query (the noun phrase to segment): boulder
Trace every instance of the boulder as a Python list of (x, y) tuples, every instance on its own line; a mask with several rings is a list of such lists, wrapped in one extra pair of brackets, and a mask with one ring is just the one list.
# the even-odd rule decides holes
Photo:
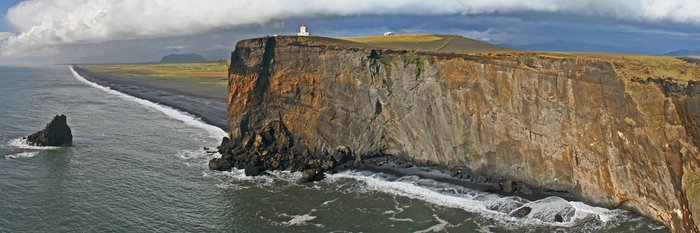
[(67, 117), (62, 114), (53, 117), (53, 119), (48, 123), (44, 129), (40, 131), (30, 135), (24, 138), (30, 145), (39, 146), (68, 146), (72, 144), (72, 133), (70, 128), (67, 124)]
[(262, 174), (264, 170), (259, 166), (254, 164), (250, 164), (246, 166), (244, 171), (246, 176), (257, 176)]
[(325, 174), (317, 169), (305, 169), (302, 173), (302, 178), (301, 176), (300, 182), (310, 182), (319, 181), (325, 178)]
[(563, 222), (564, 220), (562, 215), (558, 213), (556, 215), (555, 213), (554, 220), (556, 222)]
[(327, 171), (332, 169), (335, 165), (333, 161), (331, 160), (326, 160), (322, 162), (321, 163), (320, 167), (323, 171)]
[(515, 184), (517, 185), (514, 189), (516, 193), (527, 195), (530, 195), (534, 193), (527, 185), (520, 183)]
[(522, 206), (511, 213), (511, 216), (521, 218), (526, 216), (531, 212), (532, 208), (528, 206)]
[(513, 193), (514, 191), (514, 187), (513, 189), (514, 182), (513, 182), (510, 180), (506, 180), (500, 183), (501, 190), (505, 193)]
[(332, 159), (338, 164), (343, 164), (354, 159), (354, 157), (351, 149), (345, 146), (340, 146), (336, 148), (334, 154), (333, 152)]
[(230, 170), (231, 166), (230, 162), (226, 159), (222, 158), (214, 158), (209, 161), (208, 165), (211, 170), (226, 171)]
[[(224, 154), (231, 150), (230, 145), (230, 139), (227, 137), (223, 137), (221, 144), (218, 146), (217, 147), (218, 152), (223, 155)], [(207, 149), (205, 148), (205, 150), (209, 150)]]

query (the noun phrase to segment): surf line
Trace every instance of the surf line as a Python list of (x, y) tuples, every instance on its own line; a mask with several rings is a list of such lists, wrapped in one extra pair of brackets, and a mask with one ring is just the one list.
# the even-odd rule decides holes
[(226, 132), (218, 127), (204, 123), (201, 119), (183, 111), (168, 106), (143, 99), (114, 90), (108, 87), (97, 84), (88, 80), (75, 71), (74, 66), (70, 64), (69, 68), (75, 78), (82, 82), (87, 84), (92, 87), (99, 89), (127, 100), (135, 102), (144, 106), (153, 108), (163, 113), (171, 118), (183, 122), (188, 125), (200, 128), (208, 132), (212, 138), (220, 139), (228, 135)]
[[(358, 171), (343, 171), (343, 172), (327, 175), (327, 179), (335, 181), (345, 179), (350, 179), (360, 182), (363, 189), (416, 200), (433, 205), (462, 210), (496, 221), (502, 226), (509, 230), (516, 230), (531, 226), (562, 227), (570, 228), (579, 227), (584, 223), (593, 219), (600, 222), (592, 225), (588, 231), (597, 230), (605, 230), (609, 223), (627, 219), (627, 211), (620, 209), (608, 209), (600, 207), (590, 206), (578, 201), (568, 201), (555, 196), (546, 197), (541, 199), (533, 200), (479, 191), (428, 179), (390, 179), (380, 173), (369, 173)], [(511, 215), (521, 207), (529, 207), (531, 211), (527, 216), (519, 218)], [(561, 222), (557, 222), (554, 216), (559, 213), (563, 218)], [(442, 223), (441, 219), (435, 215), (437, 221)]]

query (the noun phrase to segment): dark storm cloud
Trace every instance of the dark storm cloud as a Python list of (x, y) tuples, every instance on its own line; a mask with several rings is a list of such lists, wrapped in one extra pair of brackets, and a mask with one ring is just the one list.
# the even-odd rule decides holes
[(384, 32), (457, 34), (491, 42), (525, 48), (540, 44), (539, 49), (548, 46), (565, 50), (583, 48), (604, 51), (659, 53), (682, 48), (695, 49), (700, 21), (700, 3), (693, 1), (670, 1), (640, 0), (615, 2), (598, 0), (572, 1), (539, 0), (533, 1), (462, 1), (458, 0), (440, 1), (374, 1), (370, 0), (344, 1), (311, 0), (305, 1), (230, 1), (202, 0), (193, 5), (191, 1), (175, 0), (166, 2), (126, 0), (115, 1), (97, 0), (36, 0), (24, 2), (9, 11), (8, 18), (19, 30), (18, 34), (0, 33), (0, 46), (4, 56), (1, 60), (34, 60), (41, 59), (53, 62), (80, 61), (131, 61), (158, 60), (163, 54), (178, 52), (201, 52), (212, 58), (226, 57), (237, 39), (277, 34), (293, 34), (299, 23), (307, 23), (316, 35), (341, 36), (380, 34)]

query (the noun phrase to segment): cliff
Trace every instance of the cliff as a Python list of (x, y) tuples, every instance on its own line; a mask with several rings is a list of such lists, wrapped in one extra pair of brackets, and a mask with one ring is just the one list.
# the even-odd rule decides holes
[(346, 148), (359, 158), (378, 154), (393, 156), (417, 162), (461, 169), (496, 180), (511, 180), (548, 190), (567, 192), (586, 202), (602, 206), (627, 208), (664, 224), (675, 232), (697, 232), (700, 215), (700, 171), (698, 165), (700, 138), (700, 84), (695, 77), (700, 71), (697, 66), (667, 57), (620, 56), (516, 52), (456, 54), (377, 49), (336, 39), (312, 37), (268, 37), (240, 41), (233, 52), (229, 75), (228, 125), (232, 144), (246, 144), (252, 132), (281, 126), (293, 150), (315, 157), (322, 157), (334, 148)]

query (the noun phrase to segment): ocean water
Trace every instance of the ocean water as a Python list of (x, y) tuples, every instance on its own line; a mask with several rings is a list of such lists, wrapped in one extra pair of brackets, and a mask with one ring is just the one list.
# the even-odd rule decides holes
[[(218, 172), (208, 170), (207, 161), (217, 155), (206, 153), (202, 147), (214, 147), (226, 133), (174, 109), (131, 97), (85, 81), (65, 66), (36, 68), (24, 67), (0, 67), (0, 232), (56, 232), (75, 231), (104, 232), (183, 231), (208, 232), (552, 232), (669, 232), (665, 227), (626, 211), (598, 208), (553, 197), (536, 200), (506, 197), (412, 176), (399, 177), (378, 173), (350, 171), (332, 175), (320, 182), (309, 184), (298, 184), (299, 173), (276, 172), (269, 176), (245, 177), (242, 171)], [(41, 129), (57, 112), (66, 114), (74, 136), (74, 146), (65, 148), (30, 147), (22, 143), (21, 137)], [(510, 217), (509, 213), (524, 204), (534, 209), (527, 218)], [(565, 222), (553, 222), (556, 213), (563, 215)]]

